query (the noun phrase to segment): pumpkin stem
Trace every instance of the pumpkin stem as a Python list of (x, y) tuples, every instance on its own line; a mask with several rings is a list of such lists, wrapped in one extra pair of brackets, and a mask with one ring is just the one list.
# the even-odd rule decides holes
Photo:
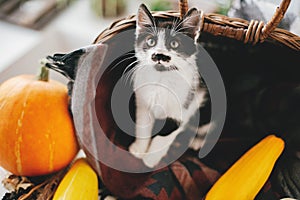
[(43, 81), (47, 82), (49, 79), (49, 69), (47, 67), (43, 66), (42, 66), (40, 70), (40, 73), (38, 75), (38, 77), (37, 77), (39, 81)]

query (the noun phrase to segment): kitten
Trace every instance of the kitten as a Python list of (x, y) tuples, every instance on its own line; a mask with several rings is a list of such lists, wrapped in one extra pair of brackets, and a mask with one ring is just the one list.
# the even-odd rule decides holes
[[(136, 140), (129, 146), (129, 151), (135, 156), (142, 159), (146, 166), (151, 167), (155, 167), (167, 153), (170, 146), (178, 134), (184, 131), (191, 118), (203, 103), (205, 99), (206, 92), (205, 88), (201, 86), (200, 76), (196, 62), (197, 56), (197, 41), (199, 36), (201, 24), (201, 19), (200, 12), (194, 8), (189, 10), (183, 19), (172, 20), (155, 20), (145, 5), (142, 4), (139, 8), (137, 16), (136, 31), (135, 53), (138, 63), (132, 78), (136, 101)], [(178, 126), (176, 130), (165, 136), (156, 136), (151, 139), (155, 119), (166, 119), (170, 118), (177, 122)]]

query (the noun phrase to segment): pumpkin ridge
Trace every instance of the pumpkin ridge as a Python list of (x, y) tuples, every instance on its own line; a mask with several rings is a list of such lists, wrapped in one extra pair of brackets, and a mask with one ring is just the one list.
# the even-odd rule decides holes
[[(22, 174), (23, 168), (22, 170), (21, 149), (21, 144), (23, 140), (23, 136), (21, 132), (20, 134), (19, 131), (22, 127), (22, 122), (24, 118), (25, 112), (27, 105), (29, 95), (31, 91), (31, 87), (28, 88), (30, 89), (27, 89), (25, 98), (24, 99), (22, 110), (20, 116), (17, 121), (16, 135), (18, 135), (18, 138), (15, 144), (15, 154), (16, 158), (17, 170), (19, 174)], [(26, 85), (30, 85), (28, 83), (23, 87), (26, 88)]]
[(51, 134), (48, 134), (47, 132), (47, 138), (49, 141), (49, 158), (50, 156), (49, 161), (49, 169), (51, 172), (54, 168), (53, 162), (54, 158), (54, 146), (55, 144), (52, 138), (51, 139)]

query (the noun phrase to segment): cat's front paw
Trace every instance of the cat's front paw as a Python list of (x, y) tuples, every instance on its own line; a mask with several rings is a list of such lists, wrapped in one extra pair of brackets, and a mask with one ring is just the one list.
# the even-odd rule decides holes
[(168, 137), (159, 136), (155, 136), (157, 137), (154, 137), (148, 150), (146, 155), (143, 157), (143, 161), (146, 166), (152, 168), (158, 165), (162, 158), (166, 156), (168, 151), (170, 147), (169, 140), (168, 142)]
[(137, 158), (143, 159), (142, 158), (145, 156), (146, 152), (146, 148), (145, 148), (140, 144), (136, 142), (132, 143), (129, 147), (129, 152)]
[(155, 153), (147, 153), (147, 155), (146, 155), (142, 158), (145, 165), (150, 168), (153, 168), (158, 165), (162, 158), (161, 156), (160, 156)]

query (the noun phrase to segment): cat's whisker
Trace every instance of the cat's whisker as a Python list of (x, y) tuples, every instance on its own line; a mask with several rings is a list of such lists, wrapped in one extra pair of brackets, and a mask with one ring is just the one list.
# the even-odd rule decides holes
[(136, 68), (135, 67), (133, 71), (132, 69), (131, 75), (132, 74), (130, 81), (131, 82), (135, 81), (134, 80), (135, 75), (137, 71), (143, 69), (145, 67), (147, 67), (147, 65), (142, 65), (140, 66)]
[[(192, 17), (196, 17), (194, 16), (191, 16), (187, 17), (184, 19), (179, 23), (177, 25), (175, 29), (176, 32), (179, 32), (177, 29), (184, 23), (191, 19)], [(195, 26), (194, 26), (190, 24), (189, 25), (188, 27), (192, 28), (190, 27), (197, 27)]]
[(186, 18), (180, 21), (180, 24), (179, 22), (175, 28), (175, 30), (179, 27), (185, 22), (192, 17), (186, 17)]
[(123, 72), (121, 78), (122, 76), (125, 80), (125, 85), (126, 83), (127, 85), (127, 81), (126, 81), (128, 78), (127, 77), (131, 75), (129, 74), (137, 68), (135, 67), (134, 67), (128, 71), (127, 70), (133, 65), (138, 63), (138, 61), (134, 61), (134, 63), (133, 61), (130, 65), (129, 64)]
[(158, 34), (158, 30), (156, 24), (154, 27), (155, 34)]
[[(195, 26), (185, 26), (187, 27), (182, 27), (174, 31), (177, 33), (181, 33), (184, 34), (189, 33), (188, 29), (190, 28), (197, 27)], [(182, 30), (188, 30), (185, 32), (186, 31), (183, 32)]]
[(151, 26), (150, 28), (149, 25), (146, 23), (140, 23), (142, 24), (144, 29), (146, 29), (146, 32), (150, 31), (148, 32), (150, 33), (154, 33)]
[(126, 73), (127, 70), (133, 65), (138, 63), (140, 61), (136, 60), (134, 61), (127, 66), (124, 71), (123, 74)]
[(138, 67), (133, 68), (126, 73), (125, 78), (125, 84), (127, 84), (129, 77), (130, 79), (130, 83), (133, 82), (134, 76), (136, 71), (140, 70), (148, 65), (141, 65)]
[(113, 65), (113, 67), (108, 71), (111, 72), (112, 71), (120, 65), (118, 64), (122, 64), (121, 63), (126, 61), (127, 60), (135, 58), (134, 57), (133, 55), (132, 57), (128, 58), (130, 57), (123, 59), (117, 63)]
[(172, 21), (172, 25), (171, 30), (173, 30), (175, 26), (176, 21), (175, 17)]
[(152, 29), (154, 28), (146, 28), (148, 29), (144, 32), (151, 34), (151, 35), (155, 35), (156, 34), (155, 30)]
[[(135, 58), (135, 53), (132, 54), (133, 56), (126, 57), (115, 64), (111, 67), (109, 71), (111, 72), (113, 70), (120, 64), (123, 62), (127, 61), (127, 60)], [(128, 55), (130, 55), (129, 53)]]
[(153, 27), (151, 27), (154, 35), (157, 35), (158, 33), (157, 27), (155, 26)]
[[(128, 52), (122, 55), (122, 57), (125, 57), (124, 59), (121, 60), (122, 62), (125, 59), (131, 58), (135, 56), (135, 52), (132, 52), (132, 51), (131, 52)], [(129, 56), (129, 55), (132, 55), (132, 56)], [(119, 64), (119, 62), (117, 64)], [(129, 56), (129, 57), (128, 56)], [(115, 65), (116, 65), (116, 64)]]
[(186, 30), (190, 28), (191, 27), (182, 27), (178, 29), (177, 28), (176, 33), (182, 32), (182, 30)]
[(176, 28), (175, 27), (177, 24), (179, 20), (179, 18), (174, 18), (172, 23), (171, 32), (172, 34), (172, 31), (175, 31), (176, 34)]
[(125, 86), (128, 82), (128, 80), (130, 84), (133, 82), (135, 71), (138, 69), (134, 68), (132, 69), (127, 73), (126, 72), (125, 79)]
[[(127, 72), (126, 75), (130, 74), (130, 72), (135, 71), (144, 67), (148, 65), (139, 65), (139, 67), (134, 67)], [(132, 65), (138, 63), (138, 60), (137, 62), (130, 64)]]
[(152, 27), (154, 26), (149, 26), (149, 24), (145, 22), (141, 22), (141, 24), (144, 26), (142, 27), (149, 31), (149, 33), (154, 34), (154, 35), (158, 33), (157, 32), (156, 26)]
[(137, 68), (134, 68), (130, 70), (126, 75), (125, 79), (125, 83), (126, 85), (129, 80), (129, 83), (133, 83), (132, 82), (134, 78), (135, 71), (137, 71)]
[[(122, 74), (122, 77), (130, 67), (135, 64), (139, 62), (138, 60), (137, 60), (133, 62), (126, 67)], [(130, 70), (129, 69), (129, 71), (130, 71)]]

